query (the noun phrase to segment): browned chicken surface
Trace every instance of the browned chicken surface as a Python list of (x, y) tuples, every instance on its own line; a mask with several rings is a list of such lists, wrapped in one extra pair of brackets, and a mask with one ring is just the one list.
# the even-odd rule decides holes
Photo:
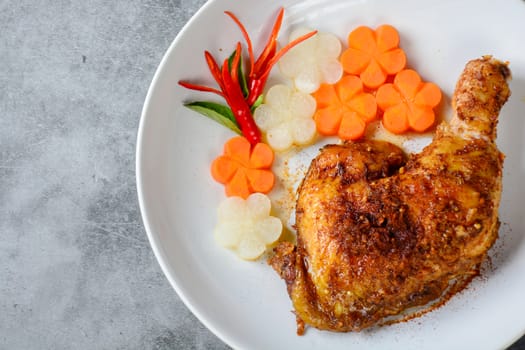
[(388, 321), (392, 316), (405, 314), (410, 308), (426, 305), (464, 287), (478, 273), (480, 265), (499, 234), (498, 208), (501, 194), (503, 156), (494, 144), (498, 114), (510, 94), (507, 82), (510, 73), (507, 65), (489, 57), (483, 57), (467, 64), (457, 84), (452, 103), (456, 114), (450, 124), (442, 123), (438, 128), (433, 142), (420, 153), (406, 157), (398, 147), (386, 142), (368, 141), (325, 146), (313, 161), (298, 191), (296, 211), (297, 245), (282, 242), (269, 262), (285, 280), (297, 316), (299, 334), (303, 323), (321, 329), (336, 331), (356, 331)]

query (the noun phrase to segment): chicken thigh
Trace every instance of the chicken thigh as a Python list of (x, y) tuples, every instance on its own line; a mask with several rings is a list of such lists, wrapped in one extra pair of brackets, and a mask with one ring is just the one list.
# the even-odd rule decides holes
[(452, 102), (455, 113), (451, 122), (439, 124), (434, 140), (421, 153), (405, 156), (401, 149), (387, 142), (369, 140), (325, 146), (313, 161), (299, 189), (296, 207), (297, 244), (280, 243), (269, 262), (285, 281), (297, 316), (299, 334), (305, 324), (321, 329), (335, 331), (356, 331), (410, 314), (416, 306), (428, 308), (465, 287), (479, 271), (480, 265), (498, 236), (498, 209), (501, 195), (503, 157), (495, 144), (497, 117), (510, 94), (507, 81), (511, 74), (506, 64), (488, 56), (468, 62), (457, 84)]

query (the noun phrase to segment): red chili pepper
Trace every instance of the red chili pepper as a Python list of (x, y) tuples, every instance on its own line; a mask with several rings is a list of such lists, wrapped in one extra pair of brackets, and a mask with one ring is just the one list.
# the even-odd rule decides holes
[(285, 9), (281, 8), (278, 14), (273, 27), (269, 38), (265, 47), (259, 57), (256, 61), (254, 65), (254, 70), (250, 73), (255, 74), (261, 70), (275, 54), (277, 46), (277, 37), (281, 27), (284, 14), (284, 10)]
[[(228, 59), (224, 60), (222, 68), (222, 81), (224, 85), (225, 98), (233, 113), (238, 124), (239, 124), (241, 131), (251, 144), (254, 145), (260, 142), (261, 138), (261, 134), (255, 122), (251, 112), (250, 107), (247, 103), (243, 95), (239, 82), (232, 77), (232, 72), (237, 72), (239, 63), (239, 58), (234, 58), (231, 71), (228, 68)], [(235, 56), (240, 56), (240, 44)]]
[(237, 45), (230, 69), (231, 76), (234, 83), (240, 86), (240, 83), (238, 78), (238, 74), (241, 56), (241, 45), (238, 41)]
[(238, 26), (240, 28), (241, 32), (245, 39), (247, 46), (249, 56), (250, 66), (249, 70), (251, 73), (254, 69), (253, 65), (254, 63), (254, 56), (252, 44), (248, 34), (245, 28), (238, 18), (232, 13), (229, 11), (225, 11), (225, 14), (229, 16)]
[(224, 94), (220, 91), (216, 89), (200, 85), (198, 85), (182, 81), (179, 81), (179, 84), (184, 87), (189, 89), (206, 92), (211, 92), (223, 97), (224, 97)]
[(232, 18), (239, 27), (247, 43), (248, 49), (250, 53), (250, 71), (248, 75), (248, 88), (249, 86), (248, 105), (252, 106), (263, 91), (266, 81), (273, 66), (282, 56), (292, 48), (317, 33), (317, 31), (313, 31), (298, 38), (288, 44), (277, 52), (277, 38), (282, 22), (285, 10), (281, 8), (278, 14), (270, 36), (265, 47), (259, 57), (254, 62), (252, 47), (252, 43), (247, 33), (246, 29), (235, 15), (227, 10), (225, 13)]

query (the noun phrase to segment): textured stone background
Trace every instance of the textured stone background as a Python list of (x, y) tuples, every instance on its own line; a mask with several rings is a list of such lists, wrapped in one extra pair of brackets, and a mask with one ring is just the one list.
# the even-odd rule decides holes
[[(170, 286), (161, 271), (148, 244), (141, 220), (137, 201), (134, 169), (136, 136), (142, 105), (150, 82), (162, 56), (179, 30), (205, 1), (201, 0), (112, 0), (41, 0), (0, 1), (0, 349), (224, 349), (229, 348), (206, 329), (185, 307)], [(525, 349), (523, 341), (512, 350)]]
[(162, 56), (179, 30), (205, 1), (201, 0), (138, 1), (68, 0), (41, 1), (19, 0), (0, 2), (0, 349), (223, 349), (228, 348), (198, 321), (181, 302), (162, 273), (149, 245), (141, 222), (137, 199), (134, 169), (136, 136), (142, 106), (150, 82)]

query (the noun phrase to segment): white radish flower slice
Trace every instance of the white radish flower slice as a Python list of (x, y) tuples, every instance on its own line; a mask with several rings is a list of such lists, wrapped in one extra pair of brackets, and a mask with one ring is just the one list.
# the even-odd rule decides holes
[(293, 143), (292, 135), (286, 125), (281, 124), (281, 125), (271, 129), (267, 133), (267, 140), (269, 145), (275, 150), (279, 151), (283, 151), (291, 147)]
[(214, 235), (217, 242), (222, 246), (228, 248), (235, 248), (239, 244), (241, 236), (238, 233), (239, 230), (237, 226), (234, 221), (229, 221), (227, 222), (221, 222), (217, 224), (214, 230)]
[(222, 246), (234, 250), (241, 259), (254, 260), (261, 256), (270, 245), (277, 241), (282, 232), (282, 223), (280, 219), (270, 216), (271, 208), (271, 202), (268, 196), (260, 193), (253, 193), (245, 200), (239, 197), (230, 197), (226, 199), (219, 205), (218, 212), (218, 221), (214, 230), (214, 236), (217, 243)]
[(316, 101), (311, 95), (295, 90), (285, 85), (279, 84), (270, 88), (266, 95), (263, 103), (255, 110), (254, 119), (259, 128), (264, 134), (269, 145), (276, 151), (282, 151), (287, 149), (293, 145), (304, 145), (313, 141), (316, 130), (312, 128), (313, 118), (316, 108)]
[[(335, 84), (342, 76), (343, 70), (338, 58), (341, 52), (341, 42), (334, 34), (328, 33), (318, 33), (294, 47), (281, 58), (279, 62), (279, 66), (282, 73), (293, 80), (297, 90), (306, 93), (311, 93), (316, 91), (322, 83)], [(289, 42), (312, 31), (309, 28), (299, 27), (290, 33)]]
[(300, 127), (294, 128), (293, 131), (293, 137), (296, 143), (300, 145), (306, 145), (312, 142), (316, 132), (316, 125), (313, 119), (309, 119), (301, 123)]
[(233, 221), (240, 215), (244, 216), (246, 211), (245, 207), (246, 207), (244, 202), (242, 198), (238, 197), (228, 197), (220, 204), (217, 210), (218, 216), (219, 221), (226, 222)]
[(310, 119), (315, 112), (316, 108), (316, 101), (312, 96), (308, 94), (301, 93), (295, 92), (291, 97), (289, 101), (289, 107), (294, 114), (297, 118), (306, 119)]
[(262, 130), (268, 130), (280, 123), (274, 117), (275, 113), (274, 109), (270, 105), (266, 104), (261, 104), (255, 111), (254, 116), (254, 120), (258, 127)]
[(334, 34), (328, 33), (318, 33), (319, 39), (317, 42), (318, 56), (321, 57), (323, 56), (329, 58), (337, 58), (340, 54), (342, 50), (341, 42)]
[(272, 87), (267, 93), (264, 100), (265, 104), (269, 105), (275, 108), (283, 108), (287, 106), (293, 92), (290, 88), (285, 85), (277, 84)]
[(286, 54), (280, 59), (278, 64), (280, 69), (283, 74), (289, 77), (293, 77), (297, 76), (300, 72), (302, 68), (300, 65), (298, 65), (294, 55), (292, 54), (296, 54), (295, 51), (298, 47), (294, 47)]
[(271, 202), (269, 201), (267, 196), (261, 193), (255, 193), (248, 197), (245, 203), (248, 212), (247, 214), (254, 220), (259, 220), (268, 218), (270, 214), (271, 206)]
[(319, 68), (323, 77), (323, 81), (328, 84), (335, 84), (341, 79), (343, 72), (342, 66), (338, 60), (330, 58), (322, 63)]
[(299, 91), (310, 94), (316, 91), (320, 86), (322, 78), (322, 74), (317, 66), (312, 66), (307, 69), (303, 69), (299, 74), (295, 76), (294, 80), (295, 86)]
[(240, 258), (247, 260), (254, 260), (263, 254), (266, 249), (265, 244), (257, 236), (253, 235), (247, 235), (247, 237), (242, 240), (237, 248), (237, 253)]
[(260, 239), (266, 244), (271, 244), (277, 240), (281, 234), (282, 226), (280, 219), (273, 217), (268, 217), (260, 221), (257, 227), (257, 233)]

